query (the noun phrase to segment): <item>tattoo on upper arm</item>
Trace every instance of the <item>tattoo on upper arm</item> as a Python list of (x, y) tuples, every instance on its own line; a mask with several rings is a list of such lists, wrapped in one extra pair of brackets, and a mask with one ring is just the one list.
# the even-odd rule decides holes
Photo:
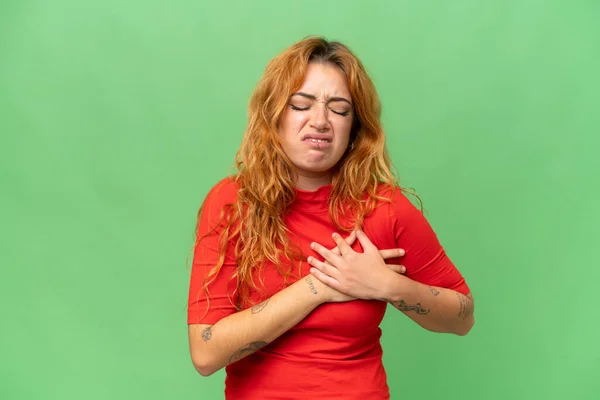
[(318, 292), (315, 287), (313, 282), (310, 276), (308, 276), (307, 275), (306, 280), (312, 293), (316, 295)]
[(201, 334), (203, 341), (206, 342), (211, 339), (212, 335), (213, 326), (211, 326), (204, 329)]
[(442, 289), (438, 289), (432, 286), (428, 286), (429, 289), (434, 296), (438, 296), (440, 294), (441, 290)]
[(252, 314), (256, 314), (263, 310), (266, 306), (269, 301), (269, 298), (259, 304), (255, 305), (251, 308), (251, 312)]
[(422, 315), (426, 315), (430, 313), (430, 308), (426, 309), (422, 307), (420, 303), (417, 303), (413, 305), (409, 304), (408, 304), (402, 300), (391, 302), (390, 302), (394, 307), (401, 311), (405, 312), (414, 311), (418, 314)]
[(229, 360), (229, 363), (232, 363), (241, 359), (255, 352), (268, 344), (264, 341), (257, 341), (246, 345), (241, 348), (234, 353)]
[(470, 300), (464, 295), (462, 293), (456, 292), (456, 294), (459, 300), (459, 304), (460, 306), (458, 316), (459, 320), (462, 320), (467, 317), (470, 316), (473, 310), (473, 302)]

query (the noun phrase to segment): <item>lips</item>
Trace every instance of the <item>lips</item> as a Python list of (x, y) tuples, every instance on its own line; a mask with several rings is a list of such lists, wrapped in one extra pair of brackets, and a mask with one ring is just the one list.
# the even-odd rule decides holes
[(306, 134), (301, 140), (308, 145), (311, 149), (316, 150), (325, 150), (331, 148), (333, 139), (333, 135), (329, 134), (313, 133), (315, 134)]
[(306, 134), (302, 139), (302, 141), (310, 141), (314, 143), (331, 143), (333, 139), (332, 135), (328, 134), (314, 133), (310, 133), (312, 134)]

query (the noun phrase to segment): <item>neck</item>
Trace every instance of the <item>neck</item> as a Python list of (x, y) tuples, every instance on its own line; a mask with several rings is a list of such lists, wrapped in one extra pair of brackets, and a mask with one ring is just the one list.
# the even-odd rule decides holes
[(320, 175), (313, 175), (298, 173), (296, 181), (296, 187), (301, 190), (310, 191), (314, 191), (323, 186), (330, 184), (332, 181), (332, 176), (328, 173)]

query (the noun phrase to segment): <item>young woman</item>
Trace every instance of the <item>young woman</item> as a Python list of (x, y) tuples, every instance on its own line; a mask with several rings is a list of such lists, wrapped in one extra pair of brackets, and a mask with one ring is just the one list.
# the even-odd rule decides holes
[(408, 199), (393, 177), (380, 121), (380, 105), (376, 91), (360, 60), (343, 44), (313, 37), (297, 42), (270, 62), (250, 101), (248, 126), (236, 159), (237, 173), (220, 181), (209, 192), (200, 211), (189, 292), (188, 316), (190, 352), (194, 366), (204, 377), (226, 367), (226, 399), (388, 399), (389, 393), (380, 342), (380, 325), (389, 303), (427, 330), (465, 335), (473, 326), (473, 300), (465, 280), (444, 251), (433, 230), (419, 210)]

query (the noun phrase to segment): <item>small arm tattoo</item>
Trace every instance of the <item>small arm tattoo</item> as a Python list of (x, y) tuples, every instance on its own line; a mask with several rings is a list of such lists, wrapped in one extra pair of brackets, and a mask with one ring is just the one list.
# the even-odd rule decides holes
[(413, 305), (409, 304), (408, 304), (402, 300), (398, 300), (400, 301), (391, 302), (392, 305), (399, 310), (405, 312), (414, 311), (418, 314), (422, 315), (426, 315), (430, 313), (430, 309), (426, 309), (422, 307), (420, 303), (417, 303)]
[(429, 289), (434, 296), (438, 296), (440, 293), (442, 291), (434, 287), (430, 286), (428, 286)]
[(259, 304), (255, 305), (251, 308), (251, 312), (252, 314), (256, 314), (263, 310), (266, 306), (269, 301), (269, 299), (266, 300)]
[(212, 331), (213, 327), (211, 326), (204, 329), (201, 334), (203, 341), (206, 342), (211, 339), (212, 335)]
[(316, 295), (319, 292), (316, 289), (312, 280), (311, 277), (307, 276), (306, 279), (307, 282), (312, 293)]
[(456, 294), (459, 300), (459, 304), (460, 306), (458, 316), (458, 320), (462, 320), (471, 315), (473, 308), (473, 304), (471, 300), (470, 300), (464, 295), (458, 292), (456, 292)]
[(268, 342), (261, 341), (257, 341), (246, 345), (241, 348), (234, 353), (229, 360), (229, 363), (233, 363), (255, 352), (265, 346)]

